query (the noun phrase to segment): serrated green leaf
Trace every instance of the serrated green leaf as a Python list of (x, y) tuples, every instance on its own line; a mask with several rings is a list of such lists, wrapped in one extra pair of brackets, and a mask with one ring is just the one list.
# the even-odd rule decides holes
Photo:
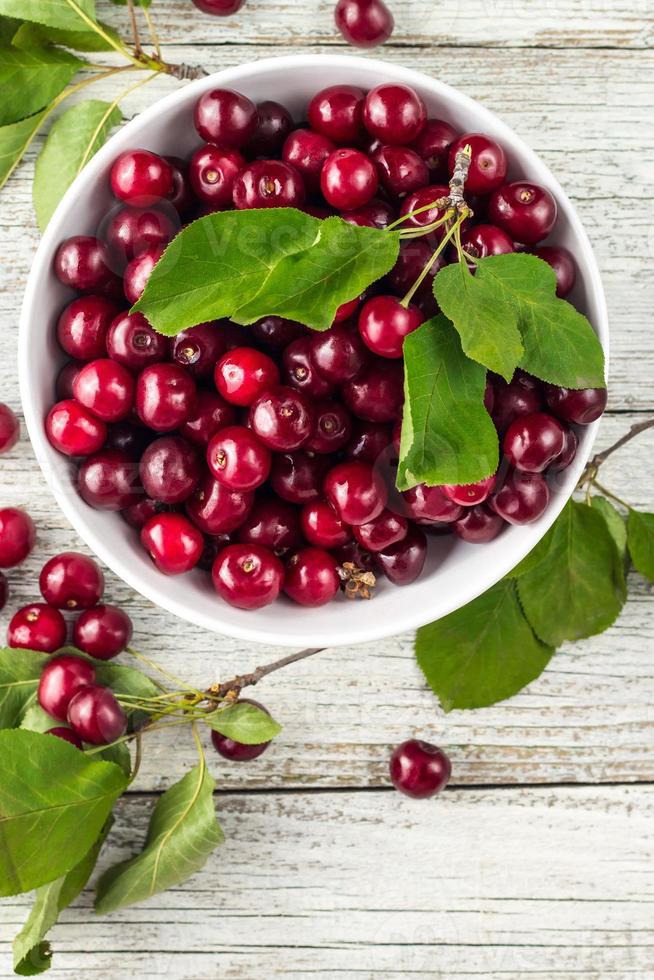
[[(89, 29), (70, 30), (63, 30), (31, 22), (26, 22), (19, 26), (16, 21), (17, 30), (12, 38), (8, 38), (14, 47), (26, 50), (43, 47), (49, 44), (59, 45), (79, 52), (101, 52), (114, 50), (114, 46), (100, 34)], [(120, 42), (120, 35), (110, 26), (102, 22), (98, 22), (104, 33), (116, 42)]]
[(0, 127), (0, 187), (1, 189), (22, 158), (48, 113), (47, 109), (28, 118), (7, 126)]
[(620, 513), (610, 501), (603, 496), (595, 495), (591, 497), (590, 505), (602, 515), (615, 542), (622, 560), (626, 559), (627, 545), (627, 529), (625, 520)]
[(40, 707), (36, 700), (36, 694), (34, 694), (33, 699), (27, 706), (21, 717), (19, 728), (26, 730), (43, 733), (54, 727), (62, 726), (62, 722), (52, 717)]
[(555, 646), (566, 640), (572, 641), (600, 633), (615, 621), (626, 599), (626, 588), (623, 565), (617, 546), (603, 516), (597, 511), (585, 504), (569, 501), (553, 525), (533, 552), (532, 566), (518, 578), (517, 585), (520, 601), (529, 622), (541, 641)]
[(10, 729), (20, 724), (26, 707), (33, 701), (43, 667), (48, 659), (47, 655), (37, 651), (2, 648), (0, 652), (0, 729)]
[(224, 708), (220, 708), (206, 715), (203, 719), (210, 728), (235, 741), (244, 744), (261, 744), (269, 741), (278, 735), (283, 728), (266, 712), (254, 705), (244, 702), (240, 702)]
[(635, 569), (651, 581), (654, 581), (654, 514), (630, 509), (627, 522), (628, 546), (632, 561)]
[(519, 603), (514, 582), (506, 578), (469, 604), (440, 620), (418, 630), (415, 646), (417, 660), (429, 684), (438, 697), (444, 710), (480, 708), (491, 705), (514, 695), (542, 673), (554, 652), (553, 648), (539, 641), (526, 619)]
[(202, 761), (162, 795), (153, 811), (143, 851), (133, 858), (109, 869), (100, 879), (97, 891), (96, 912), (103, 914), (143, 901), (162, 891), (180, 884), (202, 867), (211, 853), (225, 839), (216, 818), (213, 797), (215, 784)]
[(14, 973), (25, 976), (37, 975), (51, 968), (52, 952), (49, 942), (44, 941), (46, 935), (56, 922), (61, 911), (70, 905), (85, 887), (97, 861), (99, 853), (113, 821), (110, 816), (97, 839), (89, 851), (75, 867), (65, 875), (36, 890), (33, 907), (21, 932), (15, 937), (13, 945), (14, 963)]
[(32, 21), (57, 28), (79, 30), (85, 23), (78, 10), (95, 22), (95, 7), (94, 0), (37, 0), (0, 0), (0, 15), (17, 18), (21, 20)]
[(60, 116), (52, 127), (36, 162), (33, 190), (34, 205), (40, 230), (44, 230), (62, 196), (80, 171), (106, 140), (112, 128), (122, 121), (122, 113), (115, 105), (99, 100), (88, 100), (72, 107)]
[(150, 698), (157, 697), (161, 692), (161, 688), (145, 674), (138, 669), (111, 662), (92, 660), (95, 667), (97, 682), (110, 688), (118, 695), (129, 695), (142, 698)]
[(481, 365), (465, 356), (457, 333), (448, 319), (441, 315), (427, 322), (404, 339), (405, 385), (405, 409), (403, 418), (397, 486), (403, 491), (422, 482), (431, 485), (473, 483), (490, 475), (497, 469), (499, 452), (497, 432), (484, 405), (486, 371)]
[(0, 757), (2, 761), (2, 778), (0, 782), (0, 895), (6, 896), (33, 889), (56, 879), (75, 866), (97, 838), (116, 800), (126, 788), (127, 780), (123, 772), (114, 764), (90, 758), (66, 741), (49, 735), (16, 729), (0, 732)]
[(0, 101), (0, 126), (4, 126), (32, 115), (45, 107), (64, 90), (82, 65), (82, 61), (69, 52), (55, 48), (44, 48), (27, 51), (0, 44), (0, 87), (3, 97)]

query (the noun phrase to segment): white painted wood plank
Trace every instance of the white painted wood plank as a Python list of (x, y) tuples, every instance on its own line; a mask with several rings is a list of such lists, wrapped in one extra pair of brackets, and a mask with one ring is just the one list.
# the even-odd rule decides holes
[[(432, 802), (416, 803), (393, 793), (217, 796), (217, 806), (228, 840), (186, 887), (169, 891), (136, 908), (98, 919), (91, 911), (91, 894), (86, 892), (52, 932), (56, 955), (51, 977), (94, 976), (101, 980), (124, 976), (252, 980), (263, 976), (403, 980), (409, 976), (455, 978), (645, 978), (654, 972), (653, 791), (651, 787), (449, 791)], [(151, 801), (145, 797), (122, 803), (113, 842), (102, 859), (102, 866), (132, 854), (143, 836)], [(27, 899), (7, 899), (0, 908), (3, 948), (26, 914)]]

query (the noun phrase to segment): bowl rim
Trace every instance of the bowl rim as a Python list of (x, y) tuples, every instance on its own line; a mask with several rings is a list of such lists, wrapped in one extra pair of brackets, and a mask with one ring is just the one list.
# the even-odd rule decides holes
[[(513, 148), (517, 147), (536, 169), (546, 172), (558, 203), (563, 205), (572, 232), (584, 252), (587, 266), (586, 285), (597, 306), (595, 328), (605, 354), (605, 375), (608, 380), (609, 356), (608, 308), (598, 266), (589, 238), (572, 202), (546, 164), (512, 128), (486, 106), (449, 85), (422, 72), (379, 59), (345, 54), (295, 54), (276, 56), (220, 70), (192, 82), (156, 100), (112, 135), (79, 173), (58, 204), (37, 247), (26, 285), (19, 326), (18, 364), (21, 397), (28, 435), (41, 470), (60, 508), (87, 546), (125, 583), (153, 603), (191, 623), (236, 639), (296, 648), (316, 645), (316, 627), (309, 622), (304, 632), (284, 632), (283, 620), (274, 626), (256, 626), (257, 618), (244, 616), (242, 621), (225, 623), (192, 610), (176, 597), (170, 578), (161, 575), (161, 587), (142, 583), (138, 570), (114, 556), (107, 542), (91, 528), (61, 476), (48, 458), (52, 450), (45, 437), (43, 421), (31, 397), (29, 350), (31, 310), (38, 286), (50, 272), (53, 250), (60, 242), (59, 224), (82, 188), (92, 183), (114, 158), (116, 140), (125, 141), (145, 124), (173, 106), (192, 102), (203, 91), (216, 85), (240, 84), (267, 70), (310, 71), (317, 63), (341, 69), (352, 65), (371, 73), (378, 71), (382, 79), (429, 89), (435, 98), (442, 98), (451, 110), (460, 106), (476, 114), (482, 127), (484, 118), (490, 119), (500, 139)], [(492, 571), (484, 570), (463, 598), (446, 603), (437, 615), (438, 619), (462, 607), (495, 585), (532, 549), (552, 525), (571, 496), (591, 453), (599, 425), (599, 420), (585, 427), (585, 447), (568, 469), (570, 488), (554, 496), (538, 524), (539, 538), (510, 552), (510, 559), (494, 563)], [(417, 603), (405, 602), (402, 614), (389, 621), (383, 616), (377, 617), (363, 630), (339, 629), (337, 619), (325, 642), (330, 648), (377, 640), (418, 628), (434, 620), (434, 615)]]

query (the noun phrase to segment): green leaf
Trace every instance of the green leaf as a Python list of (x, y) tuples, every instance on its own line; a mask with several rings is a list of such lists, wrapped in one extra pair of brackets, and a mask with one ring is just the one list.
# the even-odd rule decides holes
[(217, 710), (205, 716), (203, 720), (214, 730), (237, 742), (245, 744), (260, 744), (269, 741), (281, 732), (282, 728), (269, 714), (256, 706), (245, 702), (240, 702)]
[(4, 97), (0, 101), (0, 127), (32, 115), (46, 106), (66, 87), (82, 65), (82, 61), (69, 52), (54, 48), (44, 48), (28, 51), (6, 46), (0, 46), (0, 89)]
[(556, 646), (565, 640), (576, 640), (602, 632), (615, 621), (626, 599), (626, 588), (623, 565), (614, 539), (603, 516), (587, 504), (569, 501), (554, 524), (532, 552), (531, 567), (518, 578), (517, 585), (520, 600), (526, 616), (535, 632), (543, 642)]
[(34, 205), (40, 230), (44, 230), (62, 196), (80, 171), (106, 140), (112, 128), (120, 123), (123, 113), (110, 103), (98, 100), (88, 100), (72, 107), (60, 116), (52, 127), (36, 162), (33, 192)]
[(65, 875), (36, 890), (34, 904), (24, 927), (14, 940), (13, 946), (15, 974), (26, 976), (33, 976), (50, 969), (52, 955), (50, 944), (43, 939), (56, 922), (61, 911), (73, 902), (85, 887), (97, 861), (99, 853), (113, 821), (110, 816), (103, 828), (98, 839), (80, 862)]
[(76, 9), (75, 6), (95, 22), (95, 7), (94, 0), (45, 0), (0, 0), (0, 15), (17, 18), (21, 20), (32, 21), (57, 28), (77, 30), (81, 29), (85, 22)]
[(0, 16), (0, 44), (11, 44), (16, 33), (21, 28), (21, 21), (15, 18)]
[(405, 401), (397, 485), (402, 491), (423, 482), (432, 485), (473, 483), (495, 472), (498, 464), (498, 439), (495, 427), (484, 405), (486, 369), (463, 354), (458, 334), (448, 320), (442, 315), (429, 321), (407, 336), (404, 342), (405, 384)]
[(627, 529), (625, 520), (621, 514), (609, 500), (602, 496), (595, 495), (591, 497), (590, 505), (602, 515), (615, 542), (619, 553), (622, 559), (625, 560), (627, 551)]
[(47, 655), (36, 651), (7, 648), (0, 648), (0, 729), (13, 728), (20, 724), (25, 708), (34, 698), (43, 667), (48, 659)]
[(110, 687), (118, 695), (130, 695), (142, 698), (150, 698), (157, 697), (161, 692), (161, 688), (145, 674), (138, 669), (114, 663), (104, 661), (92, 660), (95, 668), (97, 682)]
[(152, 815), (144, 847), (140, 854), (108, 870), (100, 879), (97, 890), (96, 911), (103, 914), (143, 901), (162, 891), (180, 884), (202, 867), (211, 853), (223, 840), (223, 834), (217, 822), (212, 795), (215, 784), (202, 761), (161, 796)]
[(650, 580), (654, 582), (654, 513), (641, 512), (630, 509), (627, 522), (628, 546), (632, 561), (636, 570)]
[(127, 743), (121, 742), (107, 747), (100, 752), (94, 754), (93, 758), (98, 758), (113, 763), (121, 768), (126, 777), (130, 778), (132, 769), (131, 762), (131, 755)]
[(20, 721), (20, 728), (29, 731), (44, 733), (54, 727), (62, 726), (63, 723), (51, 716), (40, 707), (36, 700), (36, 695), (34, 695), (34, 699), (26, 708)]
[(351, 225), (337, 217), (321, 221), (293, 208), (218, 212), (193, 222), (173, 240), (150, 276), (145, 291), (133, 309), (141, 311), (157, 330), (170, 336), (207, 319), (229, 317), (238, 323), (247, 324), (269, 313), (297, 319), (316, 330), (330, 327), (338, 306), (360, 294), (367, 285), (384, 275), (394, 264), (399, 248), (399, 235)]
[(2, 778), (0, 782), (0, 895), (5, 896), (29, 890), (54, 880), (74, 867), (95, 841), (116, 800), (127, 787), (126, 776), (116, 765), (90, 758), (70, 744), (53, 736), (22, 730), (0, 731), (0, 758), (2, 762)]
[[(41, 48), (49, 44), (54, 44), (82, 52), (101, 52), (114, 50), (114, 46), (101, 35), (89, 29), (59, 29), (31, 22), (19, 26), (11, 41), (13, 46), (25, 50), (30, 50), (34, 48)], [(120, 40), (119, 33), (105, 23), (98, 22), (105, 35), (109, 35), (117, 44)]]
[(11, 125), (0, 127), (0, 189), (5, 183), (22, 158), (31, 143), (41, 124), (48, 114), (48, 109), (43, 111)]
[(415, 647), (417, 660), (429, 684), (437, 695), (444, 711), (484, 707), (513, 696), (538, 676), (545, 668), (554, 652), (553, 648), (540, 642), (533, 632), (520, 606), (513, 580), (505, 579), (469, 604), (438, 621), (418, 630)]

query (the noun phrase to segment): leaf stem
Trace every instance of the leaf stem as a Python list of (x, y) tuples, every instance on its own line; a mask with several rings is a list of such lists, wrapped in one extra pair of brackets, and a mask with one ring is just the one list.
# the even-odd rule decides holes
[(127, 0), (127, 4), (129, 13), (131, 27), (134, 44), (134, 50), (137, 57), (142, 54), (142, 49), (134, 4), (134, 0)]
[(161, 48), (158, 33), (149, 12), (148, 7), (142, 7), (142, 12), (146, 21), (150, 35), (151, 41), (158, 59), (161, 60)]
[[(132, 85), (124, 89), (108, 106), (87, 145), (86, 150), (78, 167), (77, 173), (79, 174), (88, 160), (95, 142), (108, 118), (121, 101), (138, 88), (150, 82), (157, 76), (158, 72), (154, 72), (145, 78), (141, 78)], [(127, 70), (136, 70), (129, 66)]]
[(134, 782), (139, 772), (142, 759), (142, 736), (139, 731), (136, 735), (136, 745), (134, 762), (129, 782), (130, 786)]
[(130, 60), (137, 68), (143, 68), (143, 63), (129, 51), (126, 45), (119, 41), (117, 41), (103, 29), (101, 25), (88, 15), (79, 6), (75, 0), (65, 0), (69, 6), (86, 24), (89, 28), (101, 37), (115, 50)]
[(591, 485), (598, 489), (601, 493), (610, 498), (622, 506), (627, 510), (631, 509), (629, 504), (606, 488), (595, 479), (590, 481)]
[[(386, 227), (384, 231), (392, 231), (401, 224), (416, 216), (431, 210), (436, 207), (444, 207), (449, 203), (448, 198), (440, 198), (435, 201), (412, 211), (400, 217)], [(438, 224), (443, 224), (447, 218), (447, 214), (439, 220)]]
[(407, 308), (415, 294), (430, 272), (445, 247), (458, 230), (465, 217), (464, 215), (460, 215), (452, 226), (446, 232), (431, 258), (407, 293), (401, 301), (401, 305)]
[[(174, 675), (143, 654), (131, 647), (127, 647), (126, 652), (152, 669), (155, 670), (177, 685), (201, 697), (202, 692), (178, 678)], [(157, 684), (165, 694), (169, 693), (159, 684)]]

